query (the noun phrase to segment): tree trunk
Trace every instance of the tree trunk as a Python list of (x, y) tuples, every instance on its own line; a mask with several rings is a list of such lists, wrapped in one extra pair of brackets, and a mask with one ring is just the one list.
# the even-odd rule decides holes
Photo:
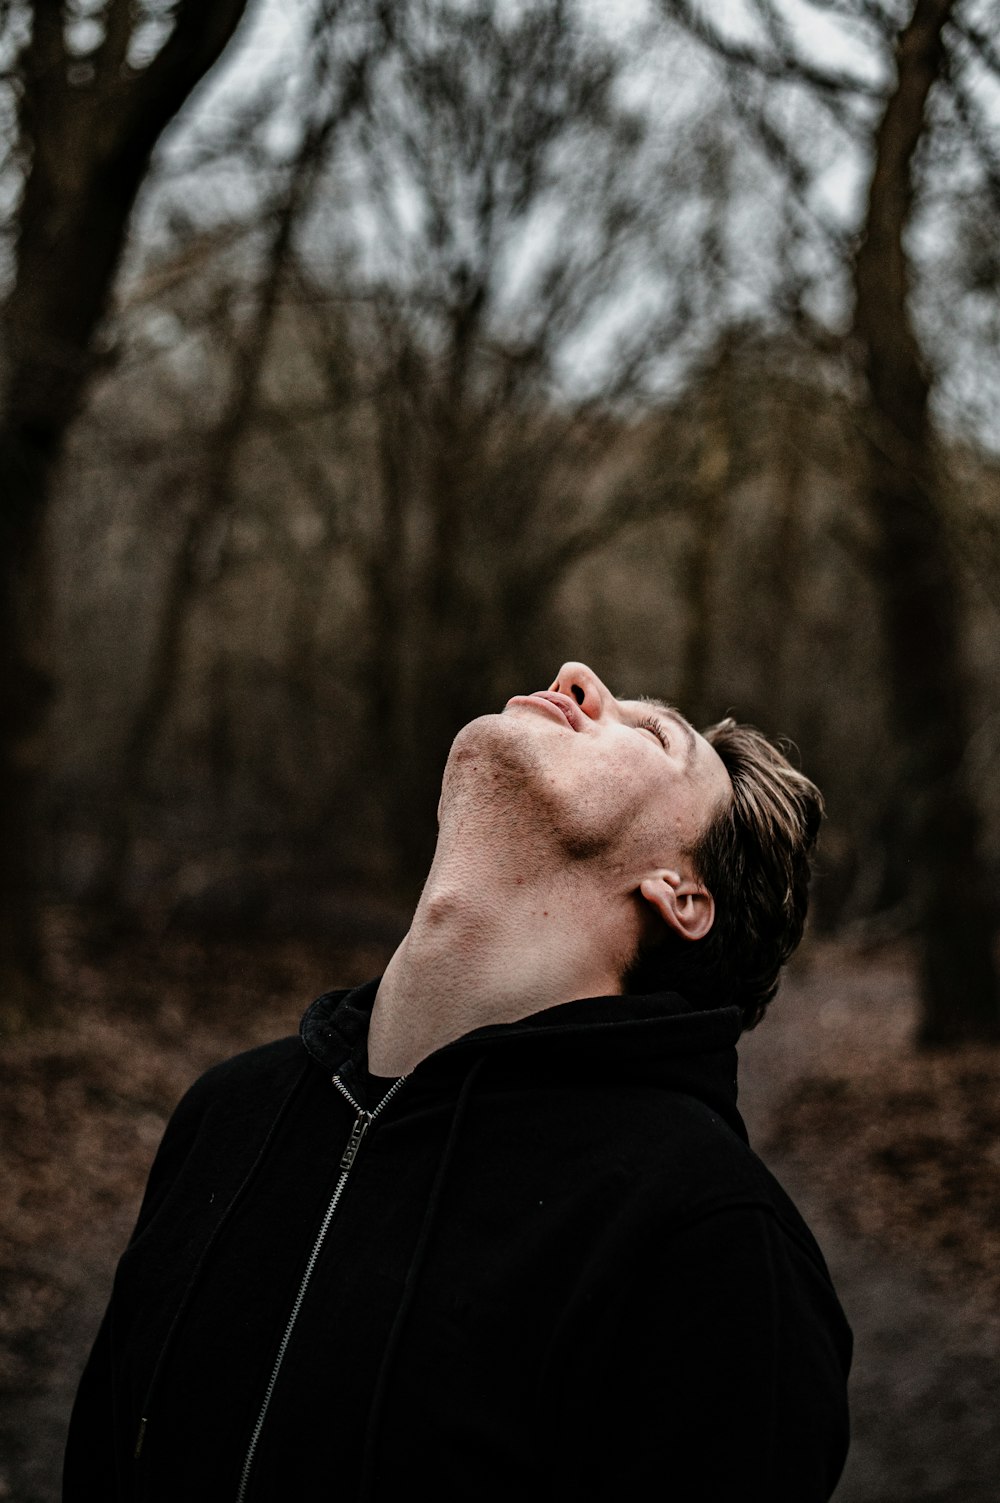
[(43, 730), (49, 694), (46, 647), (41, 627), (47, 616), (44, 568), (46, 559), (39, 512), (24, 502), (30, 479), (14, 472), (9, 456), (0, 445), (0, 468), (5, 494), (0, 517), (0, 835), (0, 1032), (4, 1032), (38, 1009), (43, 996), (41, 944), (37, 918), (41, 867), (38, 846), (39, 832), (34, 817), (37, 787), (44, 756)]
[(176, 703), (181, 680), (185, 626), (200, 587), (205, 583), (198, 562), (214, 529), (224, 527), (237, 502), (238, 460), (243, 440), (252, 419), (299, 227), (311, 208), (334, 130), (352, 114), (364, 97), (374, 48), (349, 72), (342, 92), (331, 101), (327, 91), (333, 18), (337, 5), (330, 0), (314, 16), (312, 67), (303, 90), (304, 129), (286, 181), (271, 213), (271, 233), (263, 277), (247, 329), (238, 337), (226, 401), (210, 445), (199, 494), (195, 499), (169, 580), (146, 681), (122, 753), (121, 799), (106, 825), (104, 862), (90, 897), (99, 916), (93, 931), (98, 943), (112, 937), (127, 918), (123, 896), (128, 860), (142, 813), (147, 767)]
[(963, 768), (968, 736), (968, 693), (963, 669), (961, 598), (939, 499), (933, 436), (928, 409), (929, 383), (907, 309), (908, 267), (903, 241), (913, 197), (912, 166), (925, 121), (928, 95), (944, 63), (943, 33), (955, 0), (919, 0), (897, 44), (897, 83), (875, 137), (875, 160), (864, 233), (856, 258), (854, 334), (865, 373), (871, 413), (866, 500), (875, 535), (874, 569), (884, 617), (893, 717), (904, 748), (902, 796), (911, 813), (907, 852), (917, 901), (921, 966), (921, 1042), (930, 1045), (1000, 1035), (997, 976), (993, 947), (995, 921), (978, 844), (978, 811)]
[(96, 363), (95, 339), (126, 239), (131, 209), (161, 131), (220, 54), (242, 15), (246, 0), (222, 0), (209, 7), (187, 0), (176, 7), (173, 32), (157, 56), (142, 73), (131, 71), (126, 59), (133, 21), (130, 0), (112, 0), (105, 11), (105, 42), (83, 66), (66, 53), (62, 7), (39, 0), (32, 9), (32, 38), (19, 59), (20, 144), (31, 156), (19, 213), (14, 284), (3, 311), (4, 370), (0, 404), (0, 630), (3, 634), (0, 700), (0, 1009), (8, 1026), (32, 1016), (43, 1000), (38, 919), (42, 842), (38, 811), (47, 768), (45, 729), (49, 679), (45, 536), (47, 509), (64, 440)]

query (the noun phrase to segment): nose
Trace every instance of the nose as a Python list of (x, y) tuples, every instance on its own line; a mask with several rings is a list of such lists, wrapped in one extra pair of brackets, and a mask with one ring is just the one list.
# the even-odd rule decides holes
[(589, 718), (598, 719), (612, 698), (610, 692), (595, 673), (585, 664), (571, 660), (562, 666), (549, 690), (563, 693), (573, 698)]

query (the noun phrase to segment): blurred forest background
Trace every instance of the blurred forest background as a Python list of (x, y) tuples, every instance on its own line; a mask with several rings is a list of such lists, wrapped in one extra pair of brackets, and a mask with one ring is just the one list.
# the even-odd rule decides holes
[(0, 1011), (18, 1050), (27, 1035), (58, 1039), (60, 992), (137, 954), (148, 981), (173, 938), (388, 943), (427, 871), (441, 768), (456, 729), (515, 693), (547, 685), (563, 658), (586, 659), (615, 690), (664, 695), (702, 725), (730, 712), (790, 738), (829, 801), (812, 918), (815, 932), (913, 957), (911, 1043), (980, 1049), (1000, 1037), (996, 949), (1000, 856), (1000, 8), (985, 0), (257, 0), (0, 0)]
[(3, 4), (2, 147), (4, 331), (0, 950), (8, 1013), (32, 1016), (39, 1004), (39, 902), (84, 904), (111, 930), (141, 916), (296, 922), (321, 888), (411, 896), (427, 865), (440, 769), (457, 727), (582, 656), (618, 688), (664, 693), (702, 722), (729, 711), (792, 738), (830, 800), (816, 922), (920, 935), (927, 1039), (998, 1031), (993, 889), (1000, 860), (998, 597), (1000, 582), (1000, 68), (992, 3), (747, 0), (726, 14), (682, 0), (639, 4), (326, 1), (283, 8), (96, 0), (33, 4)]

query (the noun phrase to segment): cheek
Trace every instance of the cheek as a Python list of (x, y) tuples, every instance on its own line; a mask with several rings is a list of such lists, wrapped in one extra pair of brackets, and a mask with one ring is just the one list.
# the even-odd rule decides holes
[(644, 758), (632, 746), (628, 745), (607, 761), (595, 790), (607, 809), (614, 809), (620, 817), (633, 813), (653, 813), (656, 805), (662, 803), (662, 788), (651, 778), (650, 769)]
[(649, 830), (652, 851), (657, 853), (654, 865), (674, 865), (680, 855), (692, 845), (703, 824), (701, 803), (696, 790), (689, 781), (681, 776), (669, 782), (667, 788), (661, 783), (649, 805), (646, 823)]
[(629, 838), (632, 845), (641, 845), (643, 855), (671, 846), (678, 819), (678, 810), (663, 782), (661, 768), (651, 769), (647, 759), (633, 753), (620, 757), (610, 772), (604, 788), (605, 807), (611, 816), (620, 836)]
[(668, 828), (677, 850), (689, 849), (695, 842), (705, 823), (704, 801), (687, 786), (682, 792), (678, 793), (670, 807)]

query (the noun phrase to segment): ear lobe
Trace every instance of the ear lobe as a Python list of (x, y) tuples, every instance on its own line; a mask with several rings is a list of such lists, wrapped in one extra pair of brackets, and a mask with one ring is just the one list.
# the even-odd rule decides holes
[(639, 892), (667, 924), (684, 939), (695, 940), (703, 938), (711, 929), (715, 914), (714, 899), (705, 886), (693, 879), (683, 878), (677, 871), (661, 870), (640, 882)]

